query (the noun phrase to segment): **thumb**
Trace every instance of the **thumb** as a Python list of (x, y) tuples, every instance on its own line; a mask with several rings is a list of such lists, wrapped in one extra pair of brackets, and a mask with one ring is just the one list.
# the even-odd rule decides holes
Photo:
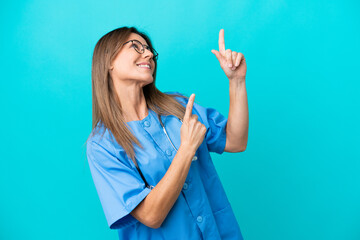
[(212, 53), (216, 56), (220, 63), (220, 61), (222, 56), (221, 55), (219, 51), (215, 50), (211, 50)]

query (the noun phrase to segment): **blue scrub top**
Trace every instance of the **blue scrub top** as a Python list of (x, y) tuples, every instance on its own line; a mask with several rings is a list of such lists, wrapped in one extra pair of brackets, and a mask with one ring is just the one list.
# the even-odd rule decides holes
[[(227, 121), (225, 117), (213, 108), (205, 108), (194, 102), (192, 114), (196, 114), (200, 122), (206, 126), (207, 131), (203, 142), (197, 150), (181, 192), (179, 196), (160, 228), (155, 229), (148, 227), (129, 214), (151, 191), (145, 184), (131, 159), (126, 154), (122, 147), (116, 142), (109, 129), (105, 128), (101, 123), (97, 125), (105, 131), (102, 137), (102, 131), (90, 135), (87, 145), (87, 156), (93, 180), (99, 196), (109, 227), (118, 230), (119, 239), (243, 239), (239, 226), (214, 166), (209, 152), (223, 153), (226, 141), (226, 133), (225, 129)], [(168, 134), (176, 149), (172, 145), (163, 130), (156, 113), (149, 108), (149, 114), (143, 120), (127, 122), (129, 128), (138, 139), (145, 149), (141, 149), (135, 144), (135, 157), (144, 176), (149, 185), (155, 186), (164, 176), (179, 148), (181, 143), (180, 130), (182, 124), (176, 116), (160, 116)], [(185, 107), (189, 99), (175, 97)], [(183, 94), (176, 92), (165, 92), (169, 94)]]

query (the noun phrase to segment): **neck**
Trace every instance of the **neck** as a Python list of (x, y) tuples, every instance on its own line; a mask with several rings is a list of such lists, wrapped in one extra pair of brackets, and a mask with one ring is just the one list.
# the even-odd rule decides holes
[(128, 84), (125, 82), (116, 81), (115, 86), (116, 92), (121, 103), (123, 113), (125, 122), (135, 121), (144, 119), (148, 114), (148, 110), (145, 99), (143, 91), (143, 86), (129, 81)]

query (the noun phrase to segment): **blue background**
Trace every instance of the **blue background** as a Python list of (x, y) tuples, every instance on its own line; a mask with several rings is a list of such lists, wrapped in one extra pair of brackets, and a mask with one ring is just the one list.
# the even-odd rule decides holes
[(206, 1), (45, 1), (29, 1), (4, 1), (0, 10), (1, 27), (0, 37), (1, 69), (0, 94), (1, 109), (0, 180), (0, 239), (117, 239), (116, 232), (108, 228), (87, 164), (84, 144), (91, 130), (91, 59), (93, 49), (99, 37), (120, 26), (134, 26), (150, 35), (159, 54), (157, 86), (162, 91), (178, 91), (189, 95), (195, 93), (197, 102), (203, 106), (216, 108), (227, 117), (229, 105), (228, 81), (211, 49), (218, 49), (218, 31), (224, 27), (226, 48), (244, 53), (248, 67), (246, 80), (249, 106), (250, 122), (248, 146), (246, 152), (214, 154), (213, 159), (246, 240), (346, 239), (351, 240), (360, 239), (360, 204), (359, 103), (360, 5), (358, 1), (343, 0), (331, 1), (286, 1), (282, 0)]

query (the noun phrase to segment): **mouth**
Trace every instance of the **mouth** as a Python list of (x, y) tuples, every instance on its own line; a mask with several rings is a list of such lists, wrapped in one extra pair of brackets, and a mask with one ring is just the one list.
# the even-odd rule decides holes
[(151, 69), (151, 68), (150, 64), (140, 63), (142, 64), (136, 64), (138, 67), (147, 69)]

